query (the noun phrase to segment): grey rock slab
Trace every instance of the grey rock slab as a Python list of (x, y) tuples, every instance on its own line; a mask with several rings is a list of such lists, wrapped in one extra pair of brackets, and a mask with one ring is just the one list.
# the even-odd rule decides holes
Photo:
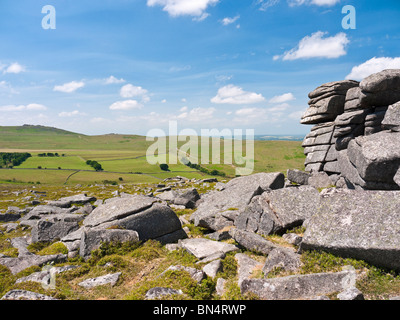
[(390, 106), (389, 107), (385, 115), (384, 119), (381, 123), (384, 129), (389, 129), (396, 132), (400, 131), (400, 102), (397, 103)]
[(388, 69), (371, 75), (367, 77), (362, 81), (361, 80), (360, 86), (361, 90), (368, 92), (374, 93), (379, 92), (390, 90), (396, 90), (400, 91), (400, 69)]
[(199, 201), (197, 210), (192, 214), (191, 219), (197, 227), (201, 219), (208, 217), (214, 217), (232, 208), (240, 209), (248, 205), (253, 197), (260, 194), (268, 189), (278, 189), (284, 187), (285, 179), (284, 174), (280, 173), (258, 173), (253, 175), (240, 177), (233, 179), (227, 183), (224, 190), (220, 191), (212, 191), (205, 197)]
[(399, 245), (400, 239), (400, 191), (360, 191), (343, 189), (329, 196), (323, 198), (319, 210), (307, 221), (307, 228), (301, 246), (301, 250), (323, 250), (341, 256), (362, 260), (374, 265), (394, 270), (400, 270), (400, 249)]
[(204, 266), (202, 270), (204, 271), (204, 273), (208, 276), (212, 278), (215, 278), (218, 272), (221, 271), (222, 271), (223, 266), (221, 260), (218, 259), (211, 262)]
[(303, 222), (315, 213), (319, 205), (320, 195), (317, 189), (309, 186), (300, 186), (264, 192), (262, 195), (254, 198), (250, 205), (243, 210), (235, 221), (235, 225), (240, 229), (267, 235), (274, 233), (282, 233), (289, 229), (302, 225)]
[(243, 281), (244, 280), (250, 278), (254, 271), (257, 269), (261, 270), (263, 264), (251, 258), (247, 255), (242, 253), (239, 253), (235, 255), (235, 259), (237, 260), (238, 266), (238, 285), (240, 286)]
[(87, 289), (90, 289), (99, 286), (106, 285), (115, 286), (121, 275), (121, 272), (117, 272), (119, 273), (109, 274), (95, 278), (91, 278), (78, 283), (78, 285)]
[(364, 296), (362, 292), (356, 288), (354, 287), (350, 288), (349, 288), (342, 292), (337, 295), (337, 298), (340, 300), (346, 300), (350, 301), (359, 300), (364, 300)]
[(35, 272), (25, 277), (20, 278), (16, 280), (16, 283), (21, 283), (30, 281), (32, 282), (36, 282), (40, 283), (49, 284), (51, 275), (55, 275), (69, 270), (71, 270), (79, 267), (77, 266), (65, 266), (63, 267), (54, 267), (47, 269), (49, 270), (44, 270), (39, 272)]
[(37, 222), (32, 229), (32, 242), (36, 243), (37, 242), (50, 242), (58, 238), (59, 239), (79, 229), (79, 225), (78, 222), (73, 222), (57, 221), (55, 222), (42, 219)]
[(332, 185), (332, 183), (327, 173), (323, 172), (314, 172), (316, 173), (312, 173), (311, 176), (308, 181), (308, 185), (317, 189), (326, 188), (327, 188)]
[(10, 270), (14, 275), (30, 267), (35, 266), (41, 266), (53, 262), (63, 262), (67, 259), (67, 255), (61, 254), (54, 255), (47, 255), (43, 256), (35, 255), (26, 255), (22, 257), (14, 258), (6, 257), (0, 258), (0, 264), (5, 266), (10, 269)]
[(186, 250), (197, 258), (199, 259), (203, 259), (212, 255), (218, 252), (222, 252), (226, 253), (240, 250), (234, 245), (215, 241), (202, 238), (193, 238), (191, 239), (184, 239), (179, 242), (182, 248)]
[(108, 229), (90, 229), (82, 232), (81, 236), (80, 245), (80, 256), (85, 258), (89, 257), (92, 251), (99, 248), (102, 243), (113, 242), (139, 242), (139, 236), (137, 232), (130, 230)]
[(169, 295), (181, 295), (183, 294), (182, 290), (177, 290), (169, 288), (158, 287), (154, 287), (147, 291), (145, 297), (146, 300), (154, 300), (161, 299), (166, 296)]
[(275, 244), (267, 240), (261, 236), (255, 233), (234, 228), (229, 231), (233, 239), (240, 245), (248, 250), (267, 255), (277, 246)]
[(8, 292), (0, 299), (3, 300), (57, 300), (55, 298), (41, 294), (29, 291), (23, 290), (12, 290)]
[(310, 173), (309, 173), (295, 169), (294, 170), (288, 169), (287, 172), (287, 177), (289, 181), (295, 183), (299, 185), (307, 185), (308, 183), (308, 178), (310, 177)]
[(301, 266), (301, 256), (295, 253), (292, 249), (286, 248), (277, 248), (272, 250), (268, 256), (266, 260), (265, 264), (263, 268), (263, 271), (265, 275), (272, 271), (276, 268), (280, 268), (286, 271), (294, 271), (298, 270)]
[(153, 198), (139, 195), (134, 196), (129, 198), (117, 198), (110, 202), (99, 206), (89, 215), (84, 220), (83, 225), (89, 227), (94, 227), (98, 225), (124, 218), (128, 216), (145, 210), (151, 207), (157, 200)]
[(350, 89), (359, 86), (359, 82), (351, 80), (346, 80), (342, 81), (338, 81), (326, 83), (320, 86), (311, 92), (308, 95), (310, 99), (315, 98), (319, 96), (328, 92), (337, 91), (343, 91), (348, 92), (346, 91)]
[(174, 265), (176, 266), (171, 266), (167, 268), (164, 272), (159, 275), (159, 277), (162, 277), (166, 272), (171, 271), (184, 271), (188, 273), (191, 277), (194, 280), (198, 283), (199, 283), (206, 278), (206, 275), (204, 271), (195, 268), (178, 265)]
[(95, 197), (89, 197), (85, 194), (78, 194), (80, 195), (76, 195), (62, 198), (58, 200), (52, 201), (48, 201), (47, 203), (48, 205), (55, 206), (63, 208), (67, 208), (69, 207), (73, 204), (85, 204), (93, 201), (97, 201)]
[(343, 272), (331, 273), (323, 273), (303, 275), (296, 275), (285, 277), (269, 279), (246, 279), (240, 284), (242, 294), (249, 292), (256, 294), (263, 300), (290, 300), (309, 299), (317, 296), (330, 294), (336, 292), (340, 292), (347, 289), (348, 278), (352, 275), (349, 271), (341, 271)]

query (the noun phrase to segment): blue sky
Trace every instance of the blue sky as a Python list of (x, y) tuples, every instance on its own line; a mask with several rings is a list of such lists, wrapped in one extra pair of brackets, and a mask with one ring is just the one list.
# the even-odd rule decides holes
[[(323, 83), (346, 79), (361, 80), (370, 74), (388, 68), (400, 68), (400, 2), (396, 0), (189, 0), (108, 0), (98, 2), (86, 0), (79, 1), (55, 0), (2, 0), (0, 4), (0, 125), (42, 124), (87, 134), (121, 133), (146, 135), (149, 130), (159, 128), (167, 132), (169, 121), (178, 121), (178, 130), (185, 129), (254, 129), (256, 134), (306, 134), (311, 127), (299, 124), (301, 115), (307, 107), (308, 93)], [(356, 10), (356, 29), (343, 29), (342, 20), (346, 15), (341, 12), (344, 5), (352, 5)], [(56, 29), (42, 29), (42, 19), (47, 15), (41, 12), (44, 5), (52, 5), (56, 12)]]

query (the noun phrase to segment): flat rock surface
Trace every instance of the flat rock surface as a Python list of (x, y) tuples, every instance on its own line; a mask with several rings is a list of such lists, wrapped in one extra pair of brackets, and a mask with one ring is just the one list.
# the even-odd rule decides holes
[(366, 191), (346, 190), (348, 191), (337, 192), (323, 199), (319, 210), (307, 223), (307, 228), (301, 246), (301, 250), (322, 250), (345, 256), (363, 260), (375, 265), (400, 271), (400, 191)]
[(206, 239), (202, 238), (195, 238), (191, 239), (185, 239), (180, 241), (180, 246), (190, 253), (197, 257), (198, 259), (202, 259), (207, 257), (217, 252), (222, 252), (226, 253), (240, 250), (236, 246), (229, 244)]

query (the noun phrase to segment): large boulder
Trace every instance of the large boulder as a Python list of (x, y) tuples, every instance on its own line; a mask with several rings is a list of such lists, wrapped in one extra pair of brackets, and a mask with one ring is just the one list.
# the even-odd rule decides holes
[(258, 233), (265, 235), (269, 235), (273, 233), (283, 233), (287, 230), (302, 225), (304, 221), (312, 216), (317, 210), (320, 200), (320, 194), (315, 188), (308, 186), (301, 186), (268, 191), (259, 196), (254, 197), (250, 204), (246, 208), (240, 212), (239, 216), (235, 220), (235, 225), (240, 229)]
[(181, 230), (182, 228), (181, 222), (175, 213), (167, 204), (158, 202), (157, 199), (145, 196), (136, 195), (125, 198), (116, 198), (98, 207), (89, 215), (83, 220), (83, 225), (87, 228), (105, 229), (112, 228), (117, 228), (137, 231), (139, 235), (139, 241), (145, 241), (151, 239), (156, 239), (163, 237)]
[(97, 198), (88, 196), (85, 194), (78, 194), (80, 195), (76, 195), (62, 198), (58, 200), (50, 201), (47, 202), (48, 205), (55, 206), (62, 208), (67, 208), (71, 206), (73, 204), (87, 204), (87, 203), (96, 201), (96, 199)]
[[(212, 191), (201, 199), (198, 203), (198, 209), (192, 214), (191, 219), (195, 224), (197, 226), (203, 226), (218, 231), (219, 228), (224, 227), (224, 221), (227, 223), (228, 219), (222, 217), (222, 214), (233, 209), (238, 210), (244, 209), (250, 202), (254, 196), (259, 195), (268, 189), (279, 189), (284, 187), (285, 179), (284, 175), (281, 173), (258, 173), (253, 175), (240, 177), (233, 179), (227, 183), (222, 191)], [(210, 221), (215, 219), (219, 219), (223, 220), (222, 223), (218, 223), (215, 228)]]
[(311, 299), (317, 296), (330, 294), (336, 292), (340, 292), (348, 288), (349, 284), (355, 276), (354, 271), (341, 271), (343, 272), (299, 275), (268, 279), (247, 279), (243, 280), (240, 287), (242, 294), (251, 293), (258, 295), (263, 300), (292, 300)]
[(347, 155), (349, 160), (357, 170), (359, 176), (365, 183), (361, 187), (368, 189), (380, 189), (395, 190), (400, 188), (394, 183), (393, 179), (400, 165), (400, 133), (383, 131), (369, 136), (360, 137), (350, 142), (347, 151)]
[(368, 191), (344, 190), (323, 198), (319, 209), (307, 223), (307, 228), (301, 246), (301, 250), (323, 250), (338, 255), (367, 261), (374, 265), (400, 271), (400, 191)]

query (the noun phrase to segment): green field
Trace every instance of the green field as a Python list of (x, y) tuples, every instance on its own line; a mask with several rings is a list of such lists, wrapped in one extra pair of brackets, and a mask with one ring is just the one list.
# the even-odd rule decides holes
[[(100, 184), (104, 181), (122, 183), (156, 183), (166, 178), (178, 175), (198, 179), (208, 178), (212, 175), (191, 168), (179, 162), (175, 164), (170, 164), (170, 159), (166, 159), (170, 172), (162, 171), (159, 165), (152, 165), (147, 160), (146, 153), (148, 149), (154, 142), (146, 141), (146, 137), (113, 134), (98, 136), (88, 136), (58, 129), (38, 126), (25, 126), (21, 127), (0, 127), (0, 152), (28, 152), (33, 155), (20, 165), (12, 169), (0, 168), (0, 183), (15, 183), (19, 184), (36, 183), (54, 185)], [(304, 162), (305, 158), (301, 142), (289, 141), (255, 141), (254, 149), (254, 172), (281, 172), (286, 173), (287, 169), (304, 169)], [(213, 153), (210, 142), (209, 146), (199, 145), (197, 150), (199, 155), (202, 148), (209, 148), (210, 163), (200, 165), (209, 172), (216, 170), (225, 174), (227, 179), (235, 177), (236, 173), (236, 163), (228, 164), (213, 164), (211, 160)], [(86, 160), (95, 160), (101, 164), (103, 171), (97, 172), (90, 166), (86, 164)], [(38, 154), (47, 152), (58, 153), (60, 157), (39, 157)], [(224, 146), (221, 140), (220, 160), (224, 163)], [(192, 161), (191, 155), (180, 151), (178, 159), (186, 157)], [(246, 146), (243, 140), (242, 150), (245, 157)], [(179, 142), (178, 148), (186, 142)], [(219, 176), (219, 181), (226, 178)], [(253, 159), (247, 156), (248, 161)]]

